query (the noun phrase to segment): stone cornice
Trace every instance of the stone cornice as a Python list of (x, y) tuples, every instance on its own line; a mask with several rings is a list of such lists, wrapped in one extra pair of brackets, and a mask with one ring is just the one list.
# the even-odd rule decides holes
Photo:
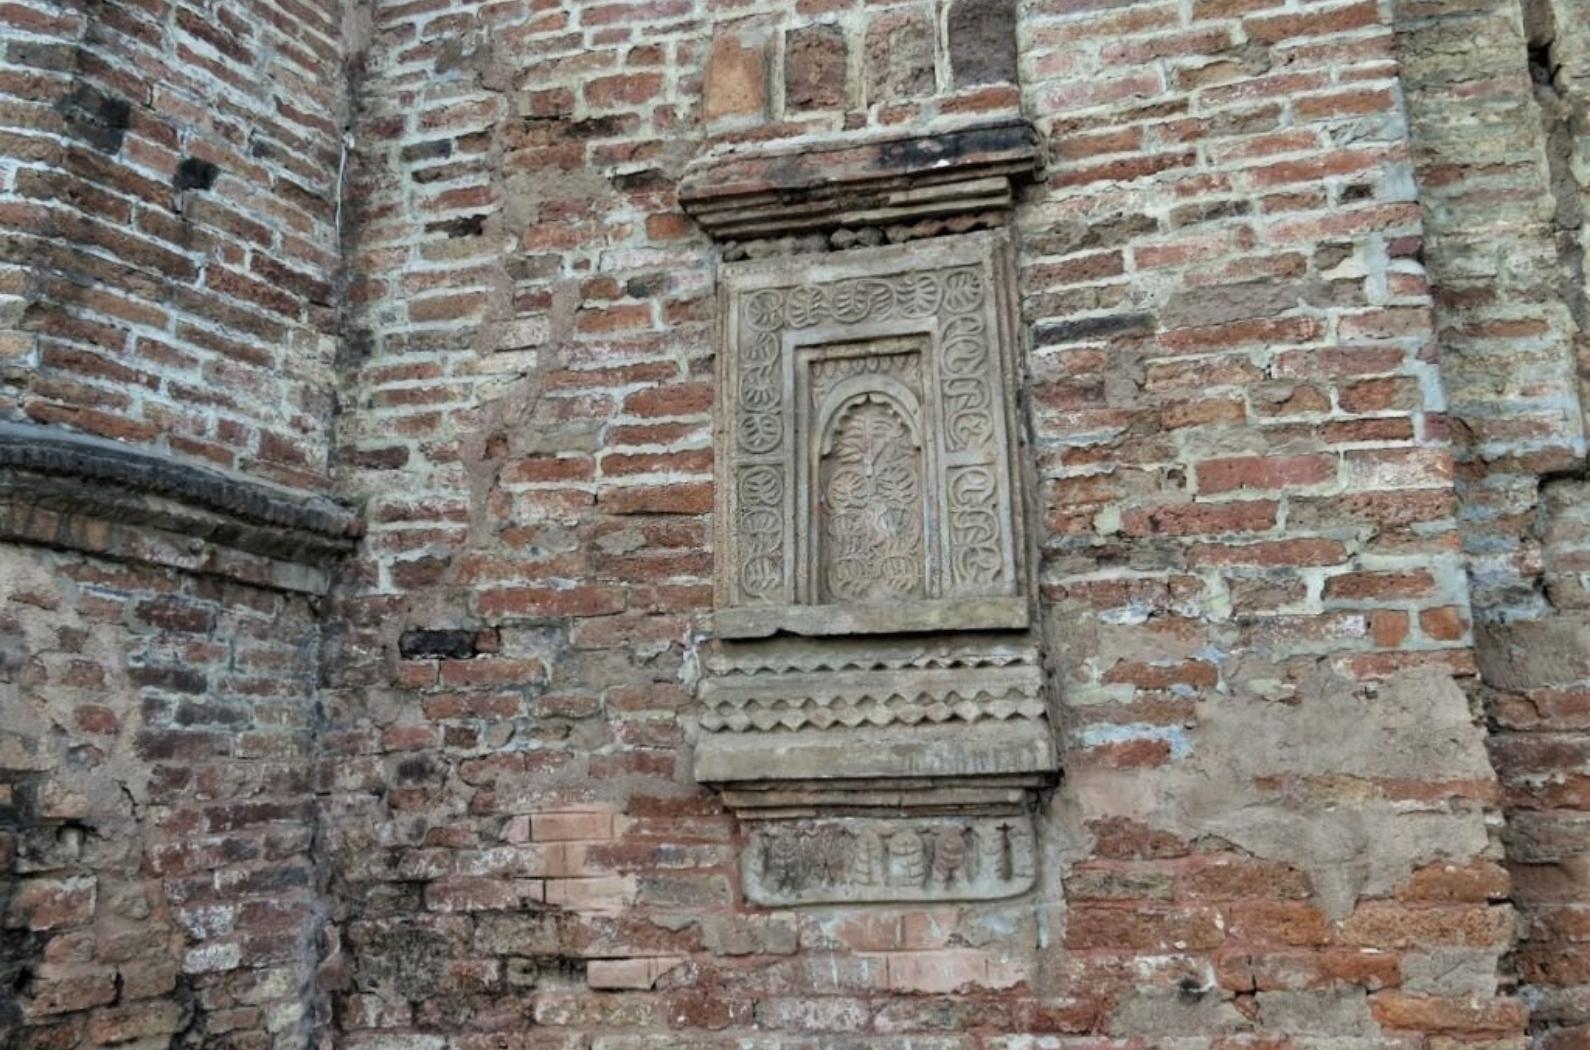
[(678, 192), (683, 209), (716, 238), (723, 240), (757, 239), (843, 228), (908, 224), (972, 213), (1003, 211), (1013, 205), (1015, 182), (1033, 178), (1042, 167), (1038, 138), (1030, 123), (1016, 115), (967, 125), (884, 138), (860, 139), (848, 135), (825, 141), (752, 148), (699, 160), (686, 172)]

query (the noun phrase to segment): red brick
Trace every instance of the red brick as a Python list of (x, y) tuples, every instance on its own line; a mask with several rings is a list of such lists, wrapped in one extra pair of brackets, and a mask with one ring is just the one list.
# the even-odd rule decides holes
[(1276, 525), (1278, 505), (1270, 500), (1242, 500), (1224, 503), (1181, 504), (1150, 508), (1130, 508), (1122, 514), (1123, 529), (1130, 535), (1159, 535), (1184, 536), (1267, 531)]
[(36, 931), (87, 925), (94, 920), (97, 897), (97, 880), (92, 876), (61, 879), (45, 878), (31, 878), (22, 880), (11, 897), (6, 918), (8, 923)]
[(1513, 919), (1511, 909), (1478, 904), (1414, 905), (1378, 901), (1361, 904), (1341, 926), (1341, 937), (1347, 943), (1360, 946), (1386, 948), (1409, 947), (1428, 948), (1434, 945), (1448, 945), (1468, 947), (1491, 947), (1505, 944), (1510, 936)]
[(1527, 1018), (1527, 1008), (1520, 1000), (1507, 998), (1485, 999), (1420, 996), (1386, 992), (1372, 997), (1371, 1009), (1376, 1021), (1387, 1029), (1471, 1034), (1488, 1033), (1511, 1033), (1521, 1029)]
[(641, 104), (656, 98), (662, 93), (663, 79), (660, 74), (626, 74), (622, 75), (596, 78), (585, 83), (583, 93), (587, 104), (596, 108), (621, 108)]
[(1418, 598), (1430, 594), (1436, 581), (1425, 569), (1405, 572), (1354, 572), (1331, 576), (1325, 581), (1324, 596), (1331, 600), (1384, 600)]
[(704, 89), (703, 115), (709, 120), (739, 116), (746, 117), (763, 115), (767, 107), (768, 77), (765, 43), (753, 38), (744, 38), (732, 31), (719, 31), (712, 39)]
[(603, 615), (622, 611), (624, 603), (621, 595), (612, 589), (588, 586), (570, 588), (528, 587), (501, 588), (477, 592), (475, 601), (480, 615), (492, 619), (517, 616), (550, 617)]
[(1243, 490), (1271, 490), (1297, 486), (1315, 486), (1335, 480), (1337, 465), (1336, 458), (1328, 455), (1293, 455), (1289, 456), (1247, 456), (1203, 461), (1196, 466), (1200, 492), (1215, 494)]

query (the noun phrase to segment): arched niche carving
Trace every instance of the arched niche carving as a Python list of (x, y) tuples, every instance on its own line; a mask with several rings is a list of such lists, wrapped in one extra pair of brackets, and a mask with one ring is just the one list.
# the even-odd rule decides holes
[[(811, 635), (964, 629), (1025, 629), (1030, 622), (1021, 479), (1014, 467), (1010, 280), (1002, 235), (974, 234), (901, 249), (849, 252), (842, 258), (743, 264), (725, 269), (725, 352), (719, 373), (724, 417), (719, 429), (718, 636), (763, 637), (780, 632)], [(925, 510), (921, 530), (922, 574), (915, 585), (890, 588), (903, 575), (869, 573), (852, 585), (827, 580), (825, 530), (837, 520), (825, 515), (820, 474), (833, 468), (829, 430), (834, 412), (863, 390), (878, 411), (891, 405), (920, 449), (914, 468)], [(859, 529), (860, 511), (838, 523)], [(860, 543), (861, 533), (851, 532), (843, 542)]]
[(868, 376), (847, 381), (851, 389), (836, 389), (819, 415), (815, 503), (818, 509), (812, 534), (815, 592), (820, 603), (922, 600), (929, 596), (933, 544), (919, 407), (912, 392), (885, 376)]
[[(888, 822), (837, 836), (789, 827), (765, 842), (770, 865), (762, 877), (748, 873), (747, 894), (766, 903), (1009, 895), (1031, 883), (1001, 858), (1031, 830), (1023, 817), (1056, 770), (1026, 551), (1023, 478), (1015, 411), (1014, 294), (1006, 237), (990, 231), (894, 247), (728, 265), (722, 272), (715, 556), (718, 568), (713, 640), (702, 650), (701, 715), (694, 767), (698, 780), (719, 785), (732, 808), (776, 821), (797, 812), (840, 814), (883, 806), (913, 813), (956, 811), (974, 823)], [(875, 877), (873, 834), (893, 850), (942, 849), (939, 863), (965, 875), (923, 886)], [(852, 844), (850, 861), (823, 866), (823, 878), (793, 877), (820, 842)]]

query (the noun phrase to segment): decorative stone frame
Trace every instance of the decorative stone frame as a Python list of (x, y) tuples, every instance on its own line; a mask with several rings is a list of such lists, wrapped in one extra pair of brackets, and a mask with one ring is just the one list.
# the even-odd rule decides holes
[(694, 162), (680, 185), (680, 203), (724, 248), (720, 275), (714, 534), (716, 608), (700, 656), (692, 771), (747, 823), (740, 867), (746, 899), (765, 906), (994, 899), (1026, 893), (1036, 881), (1040, 850), (1032, 812), (1058, 772), (1034, 604), (1023, 441), (1017, 413), (1018, 310), (1008, 219), (1018, 184), (1038, 171), (1037, 135), (1013, 113), (957, 125), (718, 152)]
[[(712, 644), (704, 651), (696, 778), (722, 787), (726, 801), (745, 815), (877, 814), (878, 809), (959, 814), (960, 825), (889, 823), (853, 833), (831, 822), (822, 833), (787, 824), (756, 831), (765, 862), (747, 867), (747, 892), (769, 902), (1010, 895), (1029, 883), (967, 858), (960, 880), (937, 888), (890, 885), (867, 855), (879, 845), (914, 856), (917, 846), (1027, 841), (1026, 808), (1056, 770), (1042, 663), (1032, 624), (1033, 581), (1025, 531), (1026, 500), (1016, 402), (1014, 277), (1008, 235), (995, 230), (876, 248), (725, 265), (720, 275), (721, 339), (718, 364), (716, 597)], [(860, 543), (859, 570), (832, 554)], [(828, 856), (814, 868), (794, 859), (795, 854)], [(841, 864), (830, 839), (854, 846)], [(870, 428), (858, 438), (843, 428), (859, 419)], [(833, 875), (833, 866), (856, 869), (857, 882)], [(836, 518), (856, 513), (842, 531), (831, 538)], [(845, 469), (853, 474), (837, 491), (832, 482)]]
[[(1013, 283), (1006, 237), (996, 231), (827, 256), (726, 265), (721, 277), (723, 329), (716, 445), (720, 477), (716, 519), (718, 637), (765, 637), (782, 630), (807, 636), (957, 629), (1023, 629), (1030, 618), (1020, 478), (1013, 468)], [(918, 593), (884, 586), (888, 602), (836, 601), (824, 578), (838, 571), (828, 560), (825, 502), (817, 490), (834, 438), (836, 412), (872, 401), (900, 418), (919, 450), (920, 570)], [(816, 395), (819, 371), (835, 363), (851, 374)], [(891, 376), (888, 362), (902, 362), (909, 375)]]

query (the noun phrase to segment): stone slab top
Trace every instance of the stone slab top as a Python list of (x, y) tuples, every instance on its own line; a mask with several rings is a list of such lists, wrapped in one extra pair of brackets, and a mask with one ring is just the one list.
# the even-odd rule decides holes
[(1013, 182), (1033, 178), (1043, 166), (1038, 137), (1029, 121), (1011, 114), (974, 123), (859, 140), (851, 136), (747, 148), (731, 153), (704, 157), (692, 164), (681, 181), (679, 195), (683, 208), (714, 236), (724, 239), (768, 237), (827, 228), (907, 222), (965, 212), (1009, 208)]

